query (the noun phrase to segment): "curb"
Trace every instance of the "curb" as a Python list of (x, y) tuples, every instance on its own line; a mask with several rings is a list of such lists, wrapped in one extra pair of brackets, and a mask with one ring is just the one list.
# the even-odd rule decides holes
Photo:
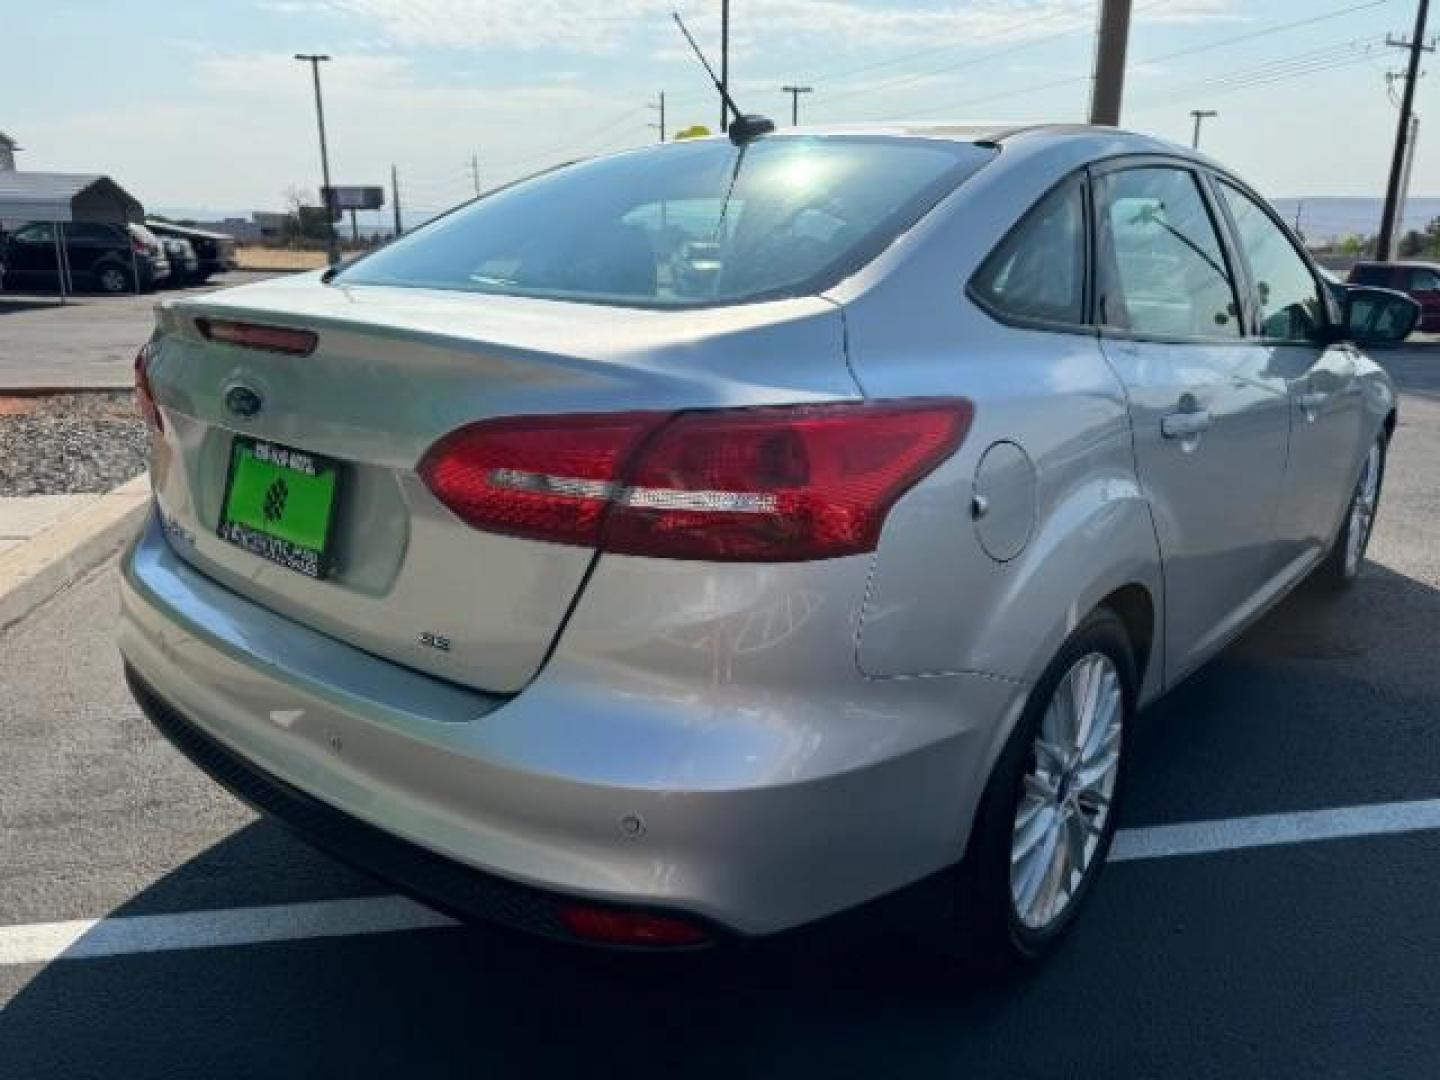
[(148, 474), (143, 474), (107, 493), (86, 510), (66, 519), (0, 555), (0, 633), (112, 555), (135, 533), (149, 504), (151, 495)]

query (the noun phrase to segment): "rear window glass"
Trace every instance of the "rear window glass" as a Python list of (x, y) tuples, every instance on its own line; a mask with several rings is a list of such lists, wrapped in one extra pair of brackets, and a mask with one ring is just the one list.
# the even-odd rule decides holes
[(739, 302), (817, 291), (870, 259), (995, 153), (966, 143), (919, 139), (786, 136), (762, 139), (740, 150), (722, 139), (673, 144), (567, 166), (491, 194), (412, 233), (339, 273), (336, 283), (420, 287), (656, 307), (680, 307)]

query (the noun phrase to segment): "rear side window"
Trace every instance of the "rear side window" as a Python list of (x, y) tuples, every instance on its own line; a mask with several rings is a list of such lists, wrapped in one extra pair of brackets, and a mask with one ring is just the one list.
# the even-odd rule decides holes
[(1388, 285), (1390, 281), (1390, 276), (1388, 268), (1380, 266), (1366, 265), (1357, 265), (1350, 273), (1349, 278), (1352, 283), (1369, 286), (1383, 287)]
[(1036, 205), (988, 258), (971, 283), (974, 297), (1000, 317), (1075, 325), (1083, 323), (1085, 247), (1083, 189), (1078, 180), (1065, 183)]
[(405, 286), (655, 307), (679, 308), (818, 292), (873, 257), (996, 152), (971, 144), (939, 140), (832, 136), (774, 136), (738, 149), (722, 138), (675, 143), (575, 164), (491, 194), (404, 237), (337, 274), (335, 284)]
[(1130, 169), (1102, 176), (1097, 183), (1097, 249), (1099, 269), (1098, 308), (1102, 325), (1116, 329), (1165, 337), (1237, 338), (1242, 332), (1237, 295), (1215, 225), (1193, 173), (1181, 168), (1157, 166)]

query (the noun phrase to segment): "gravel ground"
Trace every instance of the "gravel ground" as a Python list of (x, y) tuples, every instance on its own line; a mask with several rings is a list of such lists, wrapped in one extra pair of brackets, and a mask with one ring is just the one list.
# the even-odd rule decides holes
[(144, 422), (137, 412), (131, 391), (47, 395), (35, 398), (0, 398), (0, 497), (60, 493), (99, 492), (108, 490), (144, 471), (147, 463), (148, 437)]

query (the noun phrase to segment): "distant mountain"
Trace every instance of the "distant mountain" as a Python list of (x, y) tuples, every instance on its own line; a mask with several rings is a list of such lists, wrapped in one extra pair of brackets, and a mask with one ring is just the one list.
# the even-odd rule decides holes
[[(1275, 208), (1294, 226), (1298, 217), (1300, 230), (1309, 243), (1333, 240), (1350, 234), (1371, 235), (1378, 233), (1383, 206), (1382, 198), (1320, 196), (1272, 199)], [(1401, 233), (1412, 229), (1421, 231), (1429, 221), (1440, 216), (1440, 196), (1413, 196), (1407, 200)]]

